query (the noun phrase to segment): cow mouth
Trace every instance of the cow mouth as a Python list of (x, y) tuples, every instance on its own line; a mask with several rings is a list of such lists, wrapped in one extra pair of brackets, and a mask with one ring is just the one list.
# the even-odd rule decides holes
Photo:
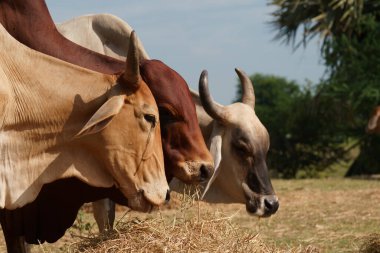
[(198, 184), (207, 181), (211, 176), (213, 172), (214, 168), (213, 164), (201, 161), (188, 161), (184, 162), (178, 162), (175, 170), (173, 174), (177, 178), (181, 181), (187, 184)]
[(145, 197), (144, 192), (142, 189), (141, 191), (140, 191), (132, 197), (128, 197), (128, 207), (129, 207), (133, 210), (141, 212), (149, 213), (154, 209), (155, 205), (153, 204)]
[(278, 199), (276, 195), (263, 195), (253, 192), (245, 182), (243, 182), (242, 185), (243, 189), (246, 199), (246, 209), (249, 214), (260, 217), (269, 217), (277, 212), (279, 205)]

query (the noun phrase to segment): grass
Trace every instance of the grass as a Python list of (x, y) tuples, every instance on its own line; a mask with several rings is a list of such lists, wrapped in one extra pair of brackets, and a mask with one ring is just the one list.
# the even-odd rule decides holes
[[(380, 181), (337, 179), (324, 179), (322, 180), (303, 180), (273, 181), (280, 198), (280, 210), (274, 217), (268, 220), (260, 220), (257, 224), (256, 229), (263, 237), (266, 242), (274, 244), (281, 247), (310, 244), (314, 246), (322, 252), (358, 252), (360, 246), (364, 237), (373, 233), (380, 232)], [(238, 222), (244, 225), (244, 218)]]
[[(236, 204), (215, 204), (199, 203), (180, 195), (174, 196), (171, 206), (159, 212), (144, 214), (129, 212), (122, 218), (121, 217), (125, 212), (118, 212), (119, 223), (117, 227), (118, 232), (109, 235), (105, 237), (97, 237), (92, 215), (84, 211), (80, 215), (75, 226), (69, 230), (61, 240), (54, 244), (46, 244), (34, 247), (32, 252), (217, 252), (260, 252), (380, 252), (380, 180), (325, 179), (311, 180), (273, 180), (273, 184), (280, 199), (280, 208), (276, 215), (268, 219), (259, 219), (246, 214), (244, 205)], [(4, 252), (2, 243), (0, 239), (0, 252)]]

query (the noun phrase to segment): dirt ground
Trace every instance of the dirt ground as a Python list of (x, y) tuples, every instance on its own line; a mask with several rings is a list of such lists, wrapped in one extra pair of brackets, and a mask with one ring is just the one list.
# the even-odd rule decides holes
[[(361, 245), (366, 237), (375, 233), (380, 233), (380, 181), (374, 180), (324, 179), (318, 180), (272, 180), (280, 201), (280, 208), (276, 215), (267, 219), (260, 219), (246, 214), (244, 204), (195, 204), (196, 208), (187, 215), (202, 215), (207, 212), (221, 212), (230, 217), (231, 222), (243, 229), (259, 235), (265, 243), (272, 246), (279, 252), (358, 252)], [(92, 215), (82, 210), (78, 216), (75, 226), (66, 232), (65, 237), (53, 244), (46, 244), (33, 246), (32, 252), (69, 252), (68, 248), (70, 244), (77, 242), (86, 237), (95, 235), (97, 231)], [(121, 221), (127, 217), (136, 216), (143, 218), (163, 216), (170, 220), (178, 211), (170, 208), (151, 214), (137, 214), (133, 212), (118, 211), (117, 216), (117, 221)], [(0, 242), (0, 252), (5, 252), (5, 246), (2, 236)], [(180, 208), (182, 204), (175, 200), (171, 207)]]

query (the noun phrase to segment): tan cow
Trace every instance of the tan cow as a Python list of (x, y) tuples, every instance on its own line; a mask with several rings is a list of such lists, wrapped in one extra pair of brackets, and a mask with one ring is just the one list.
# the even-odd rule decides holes
[[(251, 101), (247, 103), (237, 103), (224, 107), (212, 101), (205, 84), (201, 84), (202, 90), (201, 95), (204, 94), (205, 100), (203, 107), (198, 93), (192, 91), (193, 100), (196, 105), (197, 116), (204, 137), (210, 144), (210, 150), (214, 158), (215, 167), (216, 171), (209, 182), (205, 195), (206, 201), (229, 203), (235, 202), (247, 204), (247, 211), (260, 216), (269, 216), (277, 211), (279, 204), (271, 183), (265, 161), (269, 145), (269, 135), (255, 113), (254, 108), (254, 95), (251, 82), (244, 72), (236, 70), (243, 84), (244, 96), (244, 101)], [(128, 31), (129, 25), (115, 16), (104, 14), (79, 17), (56, 26), (62, 32), (64, 36), (77, 43), (94, 51), (111, 55), (117, 54), (121, 51), (116, 47), (119, 43), (114, 41), (110, 44), (114, 45), (110, 48), (105, 42), (111, 43), (112, 38), (127, 38), (131, 35)], [(170, 185), (176, 189), (184, 186), (175, 178)], [(211, 109), (205, 108), (220, 108), (216, 111), (225, 111), (225, 116), (221, 117)], [(101, 27), (105, 30), (98, 29), (94, 31), (93, 27)], [(140, 51), (145, 51), (140, 43)], [(119, 29), (125, 25), (125, 29)], [(98, 24), (101, 19), (102, 24)], [(90, 22), (91, 27), (87, 26)]]
[[(84, 69), (32, 50), (21, 44), (8, 34), (2, 25), (0, 28), (0, 187), (0, 219), (5, 235), (8, 228), (12, 230), (21, 226), (9, 222), (7, 214), (3, 217), (3, 212), (10, 212), (19, 210), (36, 199), (43, 186), (60, 179), (75, 178), (91, 186), (108, 188), (115, 185), (128, 200), (128, 205), (134, 210), (149, 211), (154, 206), (163, 204), (167, 198), (168, 188), (165, 175), (157, 105), (149, 89), (139, 74), (139, 60), (136, 35), (132, 32), (125, 72), (119, 76), (102, 74)], [(5, 238), (31, 232), (22, 228)], [(31, 241), (39, 240), (38, 236)]]
[(373, 133), (380, 134), (380, 106), (376, 106), (378, 107), (375, 107), (372, 113), (367, 125), (367, 129), (366, 129), (368, 133)]

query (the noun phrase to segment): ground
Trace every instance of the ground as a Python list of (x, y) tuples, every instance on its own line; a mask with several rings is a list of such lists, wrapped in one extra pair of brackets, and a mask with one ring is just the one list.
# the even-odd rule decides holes
[[(272, 180), (280, 201), (280, 208), (276, 215), (268, 219), (259, 219), (246, 214), (244, 205), (238, 204), (229, 205), (217, 204), (194, 204), (197, 208), (193, 210), (189, 209), (189, 216), (196, 218), (210, 212), (222, 212), (229, 218), (230, 222), (243, 230), (258, 236), (267, 244), (279, 252), (358, 252), (360, 246), (365, 238), (374, 233), (380, 234), (380, 180), (328, 179), (314, 179), (312, 180)], [(68, 247), (74, 242), (80, 241), (85, 237), (96, 234), (96, 227), (93, 222), (92, 216), (83, 209), (79, 215), (75, 227), (69, 230), (64, 237), (56, 243), (33, 246), (33, 252), (69, 252)], [(142, 219), (147, 217), (151, 218), (159, 216), (169, 220), (173, 218), (173, 213), (178, 211), (168, 208), (157, 213), (137, 215)], [(118, 221), (137, 214), (132, 212), (118, 211)], [(0, 252), (5, 252), (4, 239), (0, 238)], [(172, 205), (180, 208), (181, 204), (177, 202)]]

